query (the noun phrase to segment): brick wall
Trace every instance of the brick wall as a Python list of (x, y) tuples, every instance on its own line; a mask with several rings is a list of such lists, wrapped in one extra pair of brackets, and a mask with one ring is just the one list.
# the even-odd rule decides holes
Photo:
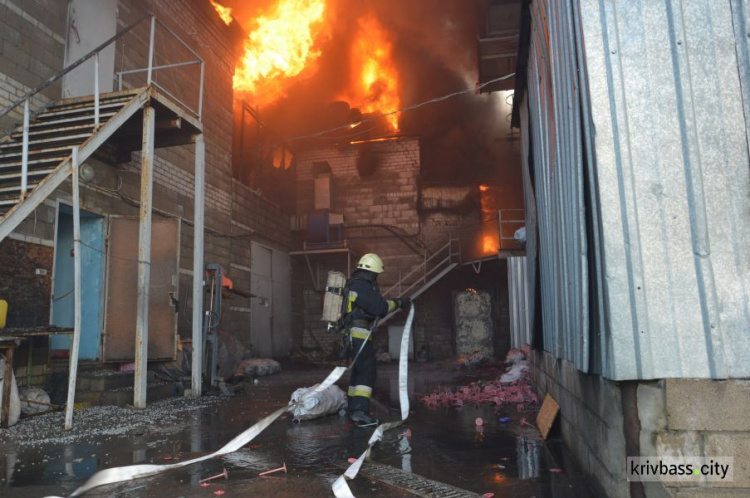
[[(67, 2), (52, 0), (0, 0), (0, 108), (3, 108), (63, 68), (66, 30)], [(32, 100), (30, 107), (33, 112), (61, 96), (61, 82), (56, 82)], [(23, 107), (21, 106), (0, 120), (0, 130), (7, 131), (16, 123), (22, 121)]]
[[(419, 215), (417, 210), (418, 190), (418, 178), (420, 167), (418, 139), (405, 138), (397, 140), (367, 144), (368, 148), (363, 150), (361, 146), (326, 147), (299, 152), (296, 156), (297, 215), (304, 215), (314, 210), (314, 184), (313, 163), (325, 161), (330, 165), (332, 172), (332, 212), (344, 215), (344, 235), (359, 254), (374, 252), (380, 255), (388, 271), (381, 276), (383, 287), (398, 280), (399, 271), (405, 273), (412, 269), (422, 256), (414, 250), (421, 245)], [(363, 152), (375, 158), (378, 165), (372, 174), (361, 177), (357, 168), (357, 160)], [(398, 233), (405, 241), (395, 236), (393, 232)]]
[[(240, 33), (238, 28), (224, 26), (208, 2), (195, 2), (188, 0), (161, 0), (157, 1), (119, 0), (117, 25), (120, 30), (151, 10), (201, 56), (206, 63), (202, 120), (206, 145), (205, 261), (221, 263), (238, 288), (250, 289), (250, 244), (253, 239), (284, 251), (291, 242), (290, 219), (281, 209), (233, 181), (231, 176), (232, 106), (232, 77)], [(67, 2), (52, 0), (0, 0), (0, 105), (60, 70), (63, 64)], [(155, 152), (153, 197), (156, 216), (170, 216), (182, 219), (178, 329), (182, 337), (190, 337), (194, 200), (194, 146), (162, 148)], [(114, 168), (104, 165), (104, 176), (95, 180), (101, 188), (82, 185), (81, 208), (105, 215), (138, 215), (140, 153), (134, 153), (130, 161)], [(68, 180), (11, 234), (10, 239), (40, 246), (50, 251), (53, 244), (57, 199), (71, 203), (71, 186)], [(148, 26), (144, 23), (117, 43), (116, 70), (146, 67)], [(250, 345), (250, 300), (225, 301), (222, 327)], [(198, 75), (178, 71), (173, 78), (168, 71), (160, 72), (156, 81), (190, 105), (197, 105)], [(189, 60), (192, 56), (157, 28), (157, 65)], [(59, 84), (39, 97), (34, 108), (60, 98)], [(49, 313), (49, 292), (36, 306)], [(8, 57), (5, 48), (23, 52), (28, 57)], [(32, 61), (37, 57), (48, 60), (49, 69)], [(125, 86), (141, 86), (145, 81), (125, 80)], [(197, 70), (196, 65), (184, 70)]]

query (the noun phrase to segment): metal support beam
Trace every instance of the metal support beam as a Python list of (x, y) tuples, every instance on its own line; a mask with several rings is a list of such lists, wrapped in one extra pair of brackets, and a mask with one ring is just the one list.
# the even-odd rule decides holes
[(152, 81), (153, 64), (154, 58), (155, 40), (156, 18), (155, 16), (152, 16), (150, 26), (149, 49), (148, 55), (147, 78), (147, 85), (151, 85)]
[(64, 427), (66, 431), (72, 429), (73, 410), (74, 406), (81, 330), (81, 251), (80, 228), (80, 216), (79, 173), (79, 151), (77, 146), (72, 148), (72, 168), (71, 172), (72, 178), (73, 210), (73, 224), (74, 280), (74, 332), (70, 348), (68, 389)]
[(192, 373), (191, 392), (193, 397), (200, 397), (202, 388), (203, 342), (202, 320), (203, 310), (204, 246), (204, 192), (205, 144), (203, 134), (198, 134), (195, 140), (195, 166), (194, 207), (194, 239), (193, 268), (192, 353), (192, 359), (191, 363)]
[(98, 129), (100, 122), (100, 100), (99, 77), (99, 53), (96, 53), (94, 57), (94, 105), (95, 129)]
[(29, 135), (29, 122), (30, 116), (29, 101), (27, 98), (24, 102), (23, 131), (22, 154), (22, 164), (21, 187), (21, 198), (25, 199), (27, 191), (28, 163)]
[(147, 378), (148, 335), (151, 236), (153, 173), (155, 119), (156, 111), (152, 106), (145, 106), (143, 112), (143, 129), (141, 163), (141, 178), (139, 238), (138, 259), (138, 275), (135, 360), (134, 408), (146, 408)]

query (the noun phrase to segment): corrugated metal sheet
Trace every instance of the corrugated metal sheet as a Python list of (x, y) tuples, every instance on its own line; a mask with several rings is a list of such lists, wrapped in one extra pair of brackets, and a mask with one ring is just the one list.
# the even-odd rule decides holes
[[(676, 377), (722, 378), (750, 376), (750, 259), (750, 187), (746, 106), (748, 69), (747, 46), (747, 0), (630, 0), (626, 2), (580, 0), (591, 113), (595, 132), (595, 182), (600, 203), (606, 308), (607, 336), (602, 344), (604, 374), (611, 379), (638, 379)], [(556, 246), (567, 253), (579, 254), (575, 248)]]
[[(748, 0), (538, 0), (531, 3), (532, 31), (528, 70), (528, 100), (521, 104), (521, 116), (526, 202), (537, 209), (527, 209), (528, 296), (534, 296), (534, 284), (540, 284), (543, 348), (574, 363), (579, 369), (598, 373), (615, 380), (679, 377), (722, 378), (750, 377), (750, 161), (747, 119), (750, 115), (750, 59), (748, 55)], [(538, 245), (534, 247), (534, 226), (538, 227)], [(535, 282), (536, 258), (540, 275)]]
[(533, 295), (529, 294), (527, 263), (527, 256), (521, 257), (511, 257), (507, 259), (508, 269), (508, 283), (509, 293), (510, 317), (511, 347), (518, 348), (525, 344), (530, 344), (532, 339), (529, 316), (529, 303), (533, 301)]
[(531, 3), (532, 33), (528, 77), (528, 99), (535, 200), (538, 226), (538, 254), (541, 292), (543, 347), (558, 357), (573, 361), (580, 370), (589, 371), (589, 349), (588, 243), (586, 238), (584, 200), (583, 144), (577, 55), (573, 13), (568, 2), (542, 0)]

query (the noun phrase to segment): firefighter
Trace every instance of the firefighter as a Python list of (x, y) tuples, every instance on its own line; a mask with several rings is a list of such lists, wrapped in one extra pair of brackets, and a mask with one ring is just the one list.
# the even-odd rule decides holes
[(376, 318), (381, 318), (398, 309), (407, 309), (411, 304), (410, 298), (383, 299), (377, 283), (377, 276), (384, 271), (383, 262), (378, 255), (370, 253), (364, 255), (359, 261), (347, 284), (346, 306), (351, 318), (349, 331), (353, 355), (359, 355), (352, 368), (348, 396), (349, 418), (356, 423), (366, 425), (376, 422), (370, 415), (370, 400), (376, 377), (376, 357), (370, 333)]

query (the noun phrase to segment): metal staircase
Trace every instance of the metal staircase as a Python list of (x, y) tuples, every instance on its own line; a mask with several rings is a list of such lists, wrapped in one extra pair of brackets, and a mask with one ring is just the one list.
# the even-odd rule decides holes
[(93, 96), (60, 101), (42, 111), (30, 122), (19, 127), (0, 142), (0, 241), (4, 238), (72, 173), (73, 149), (77, 148), (79, 165), (87, 159), (149, 101), (149, 89), (136, 90), (100, 95), (98, 107)]
[[(431, 287), (460, 264), (460, 243), (459, 239), (451, 237), (448, 242), (420, 263), (411, 271), (400, 278), (398, 282), (387, 289), (383, 294), (385, 298), (402, 297), (408, 297), (415, 299)], [(379, 325), (385, 324), (396, 312), (392, 312), (379, 321)]]
[[(112, 165), (130, 161), (130, 152), (141, 151), (140, 164), (141, 194), (139, 204), (137, 307), (135, 323), (135, 364), (133, 405), (138, 409), (146, 406), (148, 342), (148, 314), (154, 167), (154, 148), (191, 144), (195, 150), (193, 266), (193, 358), (202, 358), (203, 246), (204, 218), (205, 144), (201, 120), (204, 82), (204, 61), (191, 47), (152, 14), (147, 14), (96, 48), (0, 111), (0, 119), (22, 106), (23, 123), (0, 141), (0, 243), (48, 197), (70, 177), (73, 217), (74, 301), (74, 330), (70, 351), (65, 428), (70, 429), (72, 424), (82, 320), (81, 249), (80, 217), (81, 209), (79, 167), (94, 155)], [(99, 54), (138, 26), (148, 22), (148, 27), (147, 66), (124, 69), (114, 75), (119, 82), (120, 91), (102, 94), (99, 90)], [(89, 60), (93, 60), (93, 95), (59, 101), (41, 110), (30, 109), (32, 98)], [(195, 65), (201, 73), (197, 83), (197, 104), (193, 107), (157, 83), (157, 73)], [(155, 66), (157, 27), (186, 49), (196, 59)], [(201, 361), (193, 361), (192, 384), (193, 392), (200, 396), (202, 377)], [(138, 78), (132, 90), (122, 90), (123, 76)], [(143, 44), (123, 44), (123, 50), (138, 50)]]

